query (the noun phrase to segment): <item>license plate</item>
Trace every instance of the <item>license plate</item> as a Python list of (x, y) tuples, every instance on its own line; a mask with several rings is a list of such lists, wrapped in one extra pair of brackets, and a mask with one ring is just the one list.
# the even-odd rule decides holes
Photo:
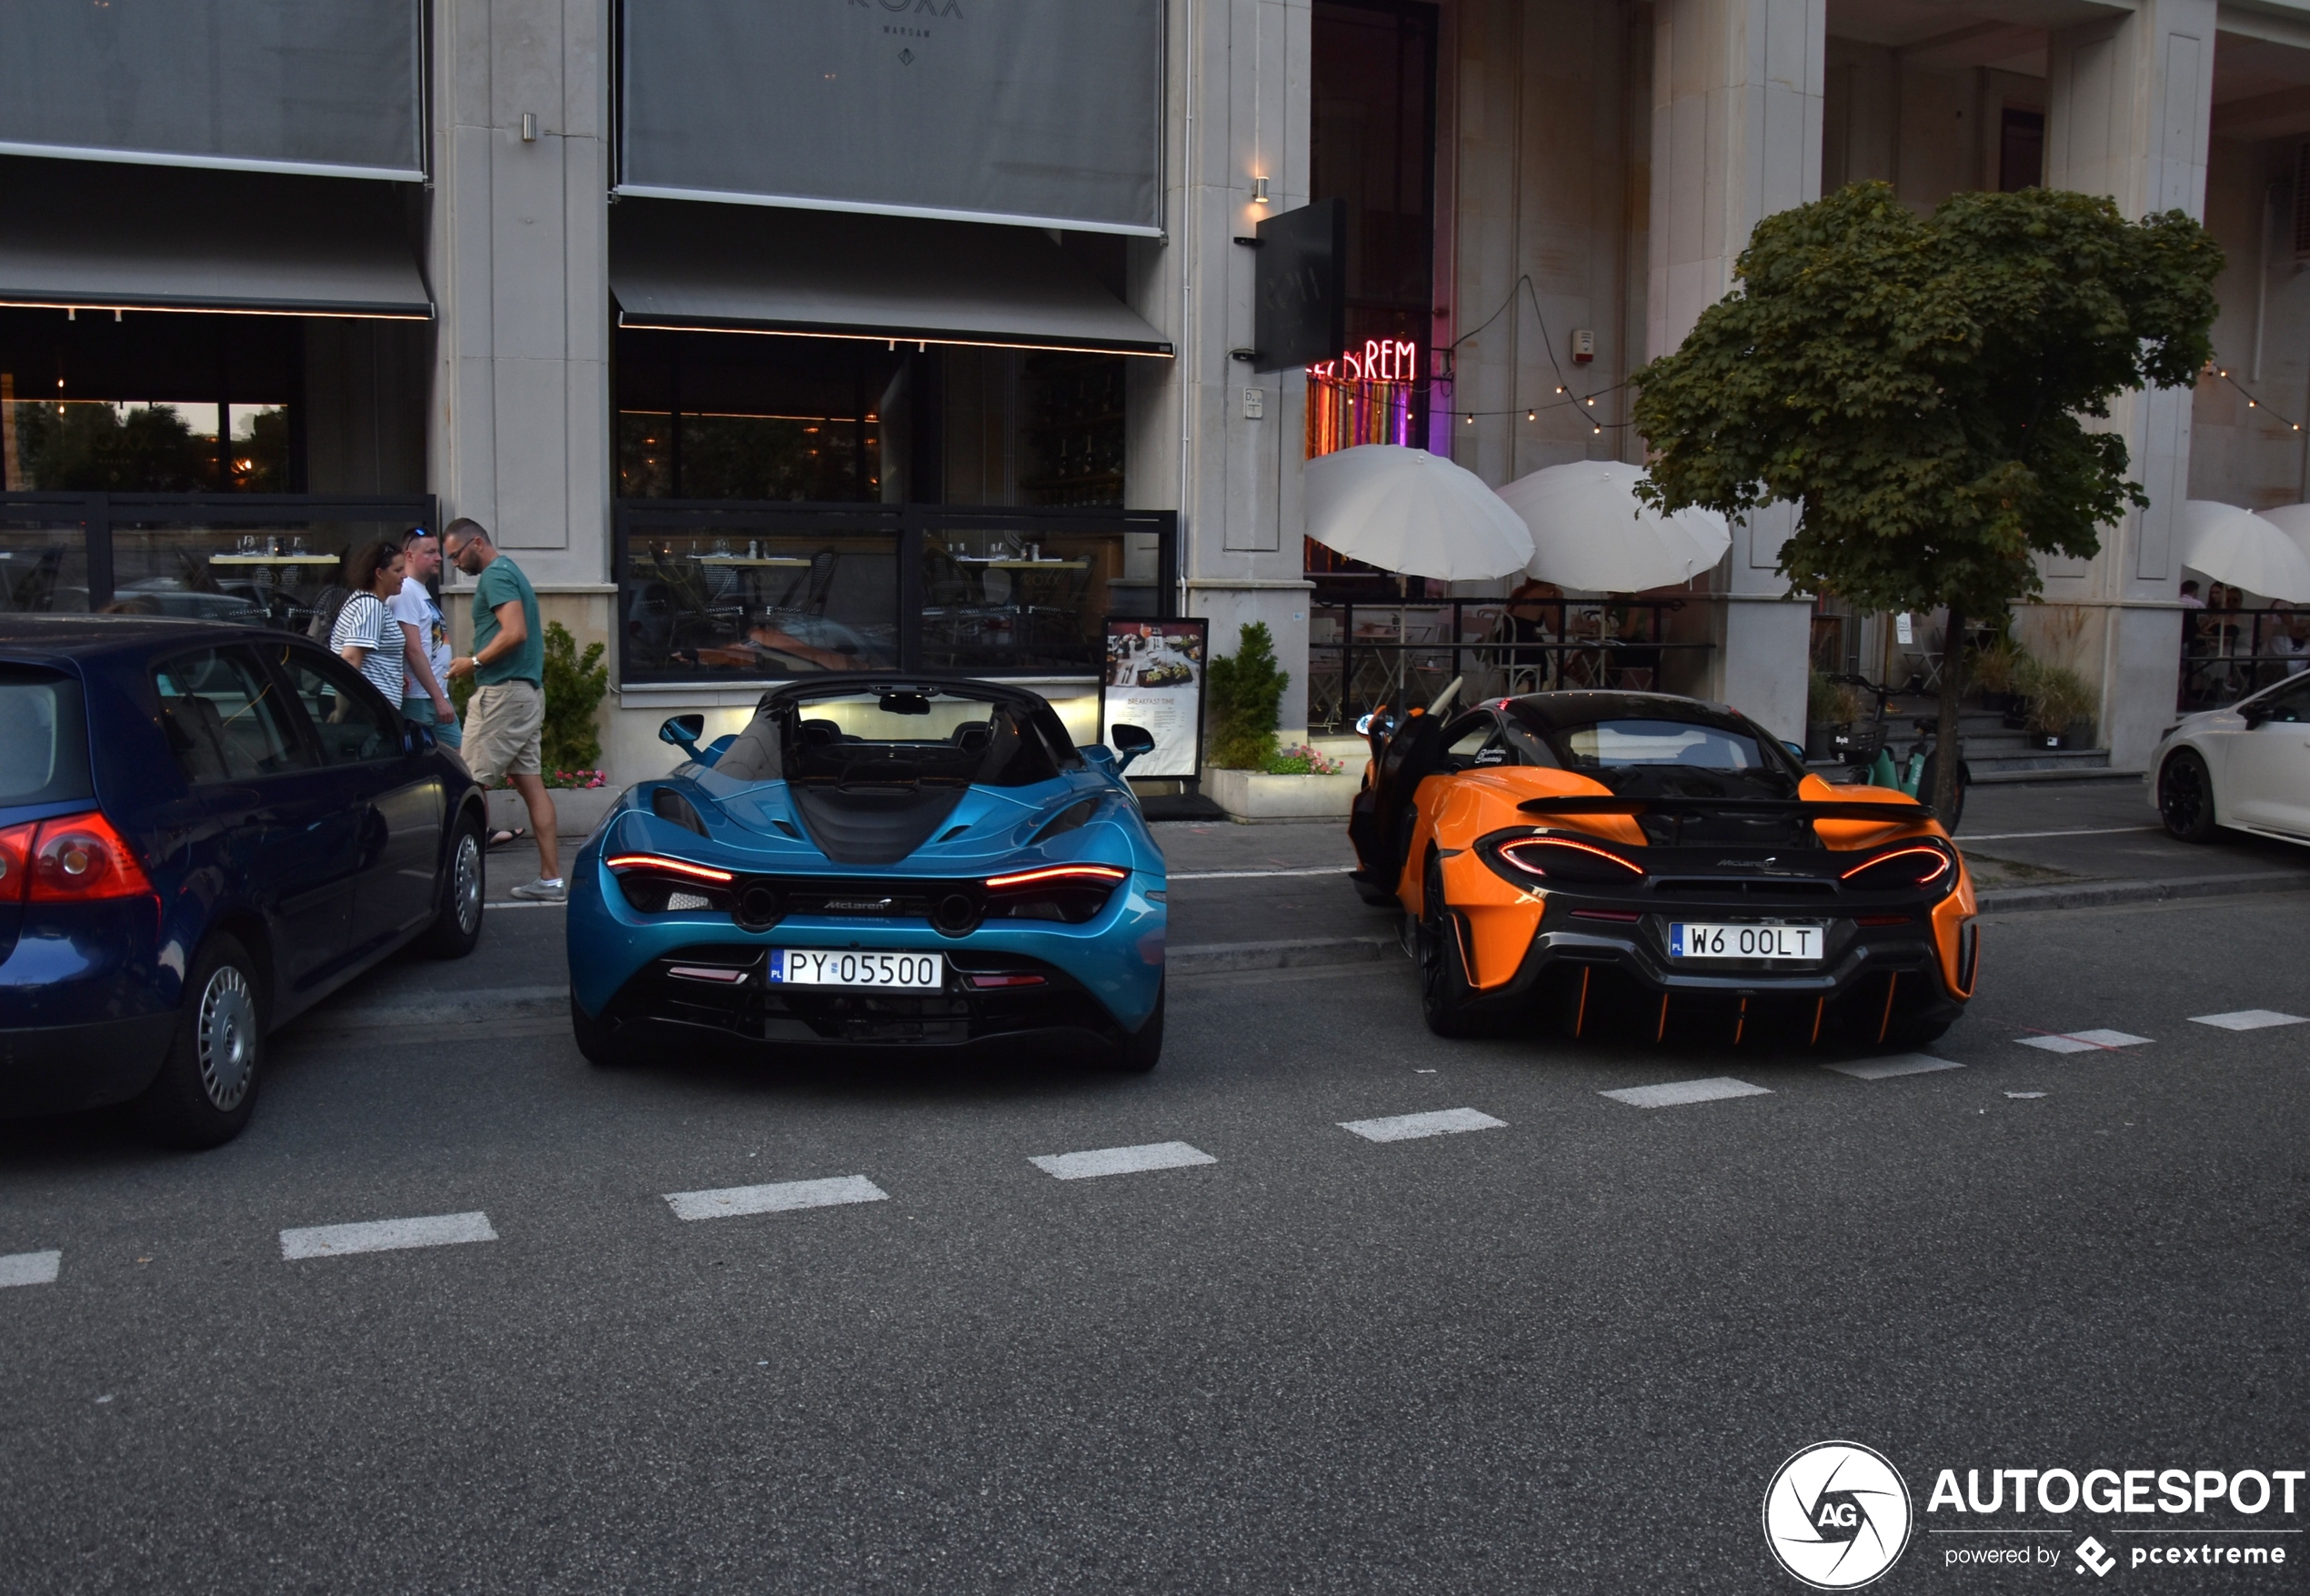
[(1824, 926), (1809, 924), (1764, 925), (1673, 923), (1669, 928), (1669, 953), (1672, 959), (1713, 959), (1818, 963), (1823, 956)]
[(769, 955), (768, 978), (770, 984), (785, 985), (933, 991), (942, 989), (945, 976), (943, 956), (936, 953), (849, 951), (831, 952), (773, 949)]

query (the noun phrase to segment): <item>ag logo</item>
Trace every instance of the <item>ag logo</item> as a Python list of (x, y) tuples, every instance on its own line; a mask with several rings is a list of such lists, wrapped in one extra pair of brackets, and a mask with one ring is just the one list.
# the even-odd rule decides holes
[(1873, 1450), (1854, 1443), (1831, 1441), (1803, 1449), (1783, 1464), (1769, 1485), (1763, 1511), (1767, 1543), (1786, 1571), (1814, 1590), (1844, 1591), (1866, 1585), (1890, 1570), (1904, 1550), (1913, 1529), (1912, 1503), (1904, 1481), (1891, 1462)]

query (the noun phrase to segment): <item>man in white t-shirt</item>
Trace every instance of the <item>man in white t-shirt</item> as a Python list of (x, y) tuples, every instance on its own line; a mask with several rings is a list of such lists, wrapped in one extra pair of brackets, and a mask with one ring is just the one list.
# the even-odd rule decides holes
[(455, 748), (461, 743), (461, 730), (447, 692), (447, 670), (452, 653), (441, 611), (427, 585), (441, 569), (439, 541), (423, 527), (412, 527), (404, 539), (405, 572), (401, 590), (391, 601), (391, 611), (405, 638), (407, 680), (402, 706), (406, 719), (430, 727), (437, 741)]

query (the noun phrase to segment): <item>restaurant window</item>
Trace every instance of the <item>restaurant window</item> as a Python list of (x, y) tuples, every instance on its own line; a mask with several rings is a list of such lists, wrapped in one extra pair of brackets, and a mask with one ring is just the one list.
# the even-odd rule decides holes
[(652, 526), (645, 514), (627, 532), (620, 596), (623, 679), (628, 681), (730, 679), (756, 680), (834, 670), (894, 668), (899, 664), (897, 537), (871, 523), (794, 528), (757, 522), (692, 530), (678, 524)]

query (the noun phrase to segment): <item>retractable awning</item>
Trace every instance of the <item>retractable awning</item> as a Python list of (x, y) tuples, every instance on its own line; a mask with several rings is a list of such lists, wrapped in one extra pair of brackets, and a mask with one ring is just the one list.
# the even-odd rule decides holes
[(622, 326), (884, 339), (894, 341), (1170, 356), (1172, 345), (1039, 229), (929, 219), (662, 200), (626, 200), (610, 211), (610, 277)]
[(64, 308), (262, 313), (429, 320), (435, 310), (418, 266), (405, 185), (362, 180), (0, 156), (0, 306)]

